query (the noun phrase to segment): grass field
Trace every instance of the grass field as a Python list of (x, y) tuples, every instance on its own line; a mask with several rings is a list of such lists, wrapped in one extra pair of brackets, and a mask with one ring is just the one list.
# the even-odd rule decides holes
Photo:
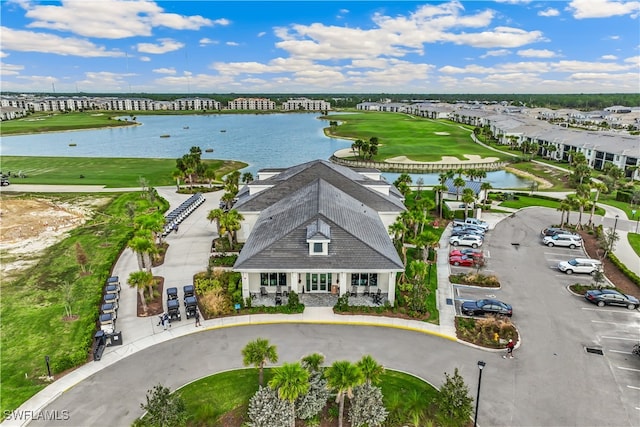
[[(50, 356), (52, 373), (57, 374), (87, 362), (96, 324), (103, 285), (126, 242), (131, 238), (133, 227), (128, 212), (129, 206), (134, 206), (137, 213), (155, 211), (157, 206), (163, 212), (169, 207), (166, 201), (156, 198), (153, 203), (136, 192), (117, 194), (102, 193), (100, 197), (109, 197), (113, 200), (99, 211), (95, 218), (83, 226), (72, 230), (67, 238), (45, 250), (38, 263), (25, 271), (14, 280), (1, 282), (2, 303), (0, 307), (0, 315), (2, 319), (0, 342), (0, 368), (3, 376), (0, 385), (1, 411), (13, 410), (46, 385), (42, 378), (46, 376), (45, 355)], [(76, 243), (81, 245), (88, 258), (87, 273), (83, 273), (76, 257)], [(55, 196), (60, 203), (66, 201), (73, 203), (79, 198), (96, 196), (64, 194)], [(65, 303), (70, 305), (73, 317), (66, 318)], [(125, 278), (121, 278), (122, 286), (128, 286)]]
[(3, 122), (0, 131), (1, 136), (29, 133), (58, 132), (63, 131), (109, 127), (114, 127), (129, 126), (134, 125), (129, 121), (112, 119), (111, 116), (128, 116), (123, 112), (119, 114), (116, 112), (85, 112), (63, 113), (59, 112), (57, 113), (36, 113), (24, 118), (13, 120)]
[(640, 257), (640, 234), (634, 233), (628, 233), (627, 236), (629, 243), (636, 254)]
[[(250, 398), (258, 391), (258, 374), (257, 369), (251, 368), (220, 373), (201, 379), (189, 384), (177, 391), (185, 402), (187, 411), (190, 415), (188, 426), (223, 426), (215, 421), (226, 413), (235, 410), (241, 414), (245, 414)], [(438, 393), (437, 389), (417, 378), (407, 374), (387, 369), (382, 376), (380, 386), (382, 390), (384, 403), (391, 414), (406, 422), (410, 422), (410, 411), (427, 411), (430, 404)], [(264, 368), (264, 380), (266, 385), (273, 374), (273, 368)], [(144, 396), (140, 396), (140, 402), (144, 402)]]
[(372, 137), (377, 137), (379, 141), (379, 152), (375, 159), (379, 161), (398, 156), (405, 156), (415, 161), (439, 161), (444, 156), (451, 156), (465, 161), (464, 154), (475, 154), (484, 157), (496, 157), (500, 159), (508, 159), (507, 155), (490, 150), (472, 142), (470, 135), (473, 128), (449, 122), (429, 120), (422, 118), (418, 118), (404, 114), (386, 113), (359, 113), (344, 115), (332, 115), (328, 118), (342, 123), (331, 130), (331, 135), (355, 139), (368, 140)]
[[(151, 187), (175, 185), (175, 181), (171, 175), (176, 166), (176, 161), (172, 159), (116, 158), (60, 157), (2, 156), (2, 172), (16, 174), (20, 171), (28, 177), (24, 178), (11, 178), (12, 184), (83, 185), (103, 185), (110, 188), (140, 187), (139, 177), (144, 177)], [(222, 160), (203, 160), (204, 163), (216, 169), (216, 177), (219, 179), (228, 172), (245, 167), (246, 163)]]

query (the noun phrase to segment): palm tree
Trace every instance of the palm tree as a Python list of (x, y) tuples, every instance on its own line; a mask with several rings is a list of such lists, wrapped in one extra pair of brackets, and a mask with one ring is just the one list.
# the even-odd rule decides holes
[(453, 184), (455, 186), (456, 190), (456, 200), (459, 200), (460, 190), (461, 188), (465, 187), (466, 183), (464, 179), (459, 176), (454, 179)]
[[(561, 211), (561, 215), (560, 228), (563, 228), (565, 223), (565, 212), (568, 212), (571, 208), (571, 207), (568, 201), (564, 200), (562, 200), (559, 205), (557, 209), (559, 211)], [(568, 213), (567, 216), (568, 218)]]
[(234, 241), (237, 241), (236, 234), (237, 230), (241, 229), (241, 222), (245, 218), (237, 211), (232, 209), (223, 216), (220, 221), (220, 231), (228, 235), (229, 243), (231, 248), (233, 247)]
[(295, 427), (295, 402), (298, 397), (307, 393), (310, 387), (309, 380), (309, 372), (299, 363), (284, 363), (281, 367), (274, 369), (273, 376), (269, 382), (269, 386), (273, 389), (277, 390), (278, 396), (281, 400), (289, 402), (292, 414), (291, 421), (291, 426)]
[(245, 184), (247, 184), (254, 180), (252, 173), (248, 172), (244, 172), (246, 173), (242, 174), (242, 182)]
[(470, 188), (465, 188), (463, 191), (462, 197), (462, 201), (464, 204), (465, 215), (465, 219), (467, 218), (468, 214), (468, 208), (470, 204), (474, 202), (476, 198), (474, 193), (472, 189)]
[(144, 312), (147, 313), (147, 308), (146, 299), (144, 291), (147, 287), (151, 288), (154, 281), (152, 273), (147, 271), (140, 270), (131, 273), (128, 278), (127, 282), (131, 287), (135, 287), (138, 290)]
[(595, 193), (595, 197), (592, 205), (591, 206), (591, 211), (590, 216), (588, 222), (588, 226), (592, 226), (593, 222), (592, 222), (598, 200), (601, 192), (603, 192), (607, 190), (607, 186), (601, 182), (595, 182), (593, 183), (592, 184), (592, 188), (596, 190)]
[(359, 368), (362, 372), (366, 383), (369, 384), (377, 384), (381, 379), (381, 377), (385, 370), (383, 366), (377, 363), (377, 362), (373, 357), (369, 355), (364, 355), (361, 360), (356, 363)]
[(157, 211), (150, 214), (142, 215), (137, 216), (134, 220), (134, 224), (138, 229), (142, 230), (146, 230), (150, 231), (153, 235), (154, 241), (161, 241), (162, 231), (163, 231), (166, 220), (163, 214)]
[(144, 271), (151, 272), (152, 265), (151, 256), (153, 254), (157, 251), (155, 244), (151, 239), (150, 233), (146, 232), (140, 231), (128, 242), (128, 246), (136, 253), (139, 269)]
[(220, 236), (220, 222), (221, 218), (225, 215), (225, 213), (222, 209), (218, 208), (217, 208), (210, 211), (207, 216), (207, 219), (211, 222), (215, 221), (218, 236)]
[(433, 190), (436, 191), (438, 197), (438, 201), (437, 203), (438, 207), (439, 217), (442, 218), (443, 202), (443, 196), (444, 192), (448, 191), (448, 187), (446, 185), (442, 184), (434, 187)]
[(344, 397), (347, 396), (350, 400), (353, 396), (353, 388), (364, 382), (364, 375), (357, 365), (345, 360), (346, 361), (337, 361), (325, 370), (325, 378), (327, 379), (328, 387), (332, 390), (336, 392), (336, 401), (339, 405), (338, 427), (343, 427), (344, 403)]
[(486, 181), (482, 183), (480, 187), (481, 190), (484, 191), (484, 196), (483, 201), (486, 201), (488, 198), (488, 191), (493, 188), (490, 182), (489, 182)]
[(259, 385), (263, 386), (263, 370), (266, 362), (277, 363), (278, 359), (277, 350), (275, 345), (271, 345), (268, 340), (259, 338), (254, 341), (249, 342), (242, 350), (243, 360), (244, 367), (245, 366), (253, 365), (259, 369)]
[(177, 190), (178, 192), (180, 189), (180, 179), (182, 178), (183, 174), (182, 170), (176, 169), (172, 172), (172, 178), (176, 180), (176, 184)]
[(321, 367), (325, 360), (325, 356), (319, 353), (313, 353), (306, 356), (301, 359), (302, 365), (311, 371), (314, 372), (320, 371)]
[(209, 187), (211, 188), (212, 187), (212, 183), (216, 178), (216, 173), (215, 169), (209, 167), (205, 169), (203, 176), (205, 180), (209, 183)]

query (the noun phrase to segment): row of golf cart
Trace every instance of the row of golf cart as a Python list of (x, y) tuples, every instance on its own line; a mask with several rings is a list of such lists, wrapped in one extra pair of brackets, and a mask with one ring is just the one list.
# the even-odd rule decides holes
[(177, 232), (179, 224), (185, 219), (199, 206), (204, 203), (205, 199), (202, 193), (196, 193), (191, 196), (178, 207), (165, 216), (165, 225), (163, 231), (163, 237), (166, 237), (172, 230)]
[(94, 345), (93, 356), (96, 361), (101, 359), (105, 346), (118, 345), (122, 344), (121, 333), (116, 332), (116, 327), (117, 311), (119, 307), (119, 299), (121, 287), (118, 276), (112, 276), (107, 279), (104, 289), (103, 300), (100, 309), (98, 321), (99, 329), (94, 336)]
[[(181, 321), (180, 304), (178, 297), (178, 287), (171, 287), (166, 289), (167, 297), (167, 312), (169, 320), (172, 321), (176, 320)], [(186, 319), (189, 319), (195, 317), (197, 312), (197, 299), (195, 295), (195, 289), (193, 285), (185, 285), (183, 288), (183, 301), (185, 308)]]

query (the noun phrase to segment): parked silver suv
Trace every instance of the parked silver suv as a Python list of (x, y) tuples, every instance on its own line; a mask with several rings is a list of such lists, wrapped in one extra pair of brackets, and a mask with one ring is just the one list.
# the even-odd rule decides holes
[(579, 273), (589, 274), (593, 275), (598, 271), (602, 271), (602, 263), (598, 260), (594, 259), (580, 258), (575, 258), (568, 261), (563, 261), (558, 264), (558, 269), (568, 274)]
[(567, 234), (556, 234), (558, 235), (544, 237), (543, 242), (547, 246), (551, 247), (555, 246), (568, 247), (571, 249), (582, 246), (582, 239), (579, 235)]

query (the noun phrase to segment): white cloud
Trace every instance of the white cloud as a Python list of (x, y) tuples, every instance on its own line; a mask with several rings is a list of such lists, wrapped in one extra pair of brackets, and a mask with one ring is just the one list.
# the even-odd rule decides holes
[(517, 51), (517, 55), (525, 57), (544, 58), (552, 58), (558, 56), (555, 52), (545, 49), (526, 49)]
[(0, 58), (4, 58), (9, 56), (9, 54), (3, 51), (0, 51)]
[(496, 50), (488, 51), (485, 54), (480, 56), (482, 58), (492, 57), (505, 56), (511, 54), (511, 51), (507, 49), (500, 49)]
[(113, 0), (88, 1), (84, 0), (62, 0), (61, 5), (50, 5), (25, 2), (18, 3), (26, 10), (26, 17), (34, 21), (27, 26), (34, 28), (44, 28), (53, 30), (69, 32), (88, 37), (115, 39), (137, 36), (151, 36), (153, 27), (166, 27), (177, 30), (197, 30), (205, 26), (222, 25), (227, 25), (226, 20), (212, 21), (199, 15), (191, 16), (184, 16), (166, 12), (154, 2), (146, 0), (135, 1)]
[(176, 74), (176, 72), (175, 68), (171, 67), (172, 68), (159, 68), (151, 70), (155, 73), (162, 74), (167, 74), (172, 75)]
[(208, 45), (215, 44), (219, 44), (219, 42), (215, 40), (213, 40), (209, 38), (201, 38), (199, 41), (199, 45), (200, 47), (204, 47)]
[(515, 28), (507, 27), (498, 27), (491, 31), (485, 31), (478, 33), (450, 34), (446, 38), (447, 40), (459, 45), (466, 45), (474, 47), (488, 48), (499, 47), (512, 48), (547, 40), (543, 36), (541, 31), (527, 31)]
[(135, 46), (138, 52), (150, 54), (161, 54), (181, 49), (184, 45), (183, 43), (170, 39), (159, 39), (159, 44), (145, 43), (140, 43)]
[(640, 1), (594, 0), (572, 0), (567, 8), (573, 15), (575, 19), (596, 18), (603, 18), (624, 15), (630, 15), (635, 19), (640, 13)]
[(225, 45), (230, 46), (239, 46), (240, 44), (236, 42), (233, 41), (229, 41), (225, 43)]
[(140, 61), (145, 62), (150, 62), (151, 60), (151, 58), (146, 56), (140, 56), (139, 59)]
[(2, 42), (2, 49), (7, 50), (26, 52), (37, 52), (61, 55), (68, 55), (84, 57), (124, 57), (125, 53), (113, 50), (108, 51), (103, 47), (85, 40), (69, 37), (61, 37), (51, 34), (28, 31), (16, 30), (6, 27), (0, 27), (0, 35)]
[(614, 60), (618, 59), (617, 56), (613, 55), (604, 55), (600, 57), (602, 58), (600, 59), (605, 60)]
[(559, 10), (558, 10), (554, 8), (548, 8), (548, 9), (541, 11), (537, 12), (538, 16), (547, 17), (552, 17), (559, 16), (560, 14)]
[(257, 35), (258, 38), (260, 38), (266, 35), (267, 33), (263, 31), (264, 32), (259, 32)]
[(19, 72), (24, 69), (24, 65), (17, 65), (4, 63), (0, 63), (0, 75), (6, 76), (13, 75), (17, 75), (21, 74)]

